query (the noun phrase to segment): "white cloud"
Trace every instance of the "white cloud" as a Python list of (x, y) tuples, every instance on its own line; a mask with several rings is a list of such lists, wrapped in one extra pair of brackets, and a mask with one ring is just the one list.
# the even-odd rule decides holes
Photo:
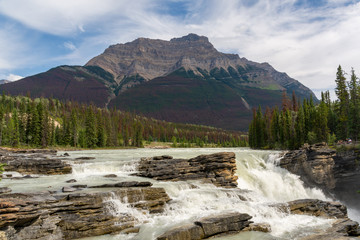
[(64, 47), (72, 51), (76, 50), (77, 49), (76, 46), (71, 42), (69, 41), (64, 43)]
[[(257, 1), (233, 0), (222, 1), (214, 0), (201, 0), (197, 1), (187, 0), (175, 0), (171, 2), (183, 2), (187, 9), (182, 16), (172, 16), (160, 11), (169, 1), (161, 0), (157, 1), (145, 0), (130, 1), (110, 0), (64, 0), (60, 1), (38, 0), (27, 1), (17, 0), (0, 0), (0, 13), (13, 19), (33, 29), (65, 38), (71, 37), (72, 41), (64, 40), (64, 47), (73, 51), (48, 57), (55, 62), (60, 60), (68, 64), (84, 64), (92, 57), (103, 52), (106, 47), (111, 44), (128, 42), (140, 37), (158, 38), (167, 40), (192, 32), (207, 36), (218, 50), (236, 53), (253, 61), (268, 62), (280, 71), (285, 72), (314, 90), (319, 95), (320, 89), (333, 89), (336, 69), (340, 63), (347, 72), (352, 66), (359, 73), (360, 67), (355, 65), (359, 63), (360, 41), (360, 5), (359, 1), (343, 0), (327, 0), (324, 5), (315, 8), (308, 5), (299, 7), (296, 0), (261, 0)], [(23, 62), (38, 62), (33, 60), (26, 60), (25, 50), (17, 50), (16, 46), (22, 41), (25, 47), (31, 48), (25, 36), (10, 34), (13, 39), (9, 38), (5, 30), (2, 35), (0, 30), (0, 46), (6, 53), (0, 52), (0, 69), (14, 68), (20, 64), (14, 64), (15, 55)]]

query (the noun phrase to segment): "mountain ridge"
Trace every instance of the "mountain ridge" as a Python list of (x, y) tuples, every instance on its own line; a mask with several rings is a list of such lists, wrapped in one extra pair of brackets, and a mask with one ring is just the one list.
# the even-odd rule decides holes
[(103, 53), (91, 59), (83, 66), (59, 66), (42, 73), (0, 86), (0, 90), (7, 92), (14, 95), (30, 93), (32, 97), (48, 96), (66, 100), (74, 100), (79, 102), (90, 103), (103, 107), (115, 107), (119, 109), (138, 113), (168, 121), (207, 125), (236, 130), (245, 130), (252, 116), (251, 108), (261, 105), (263, 109), (276, 105), (281, 106), (281, 98), (283, 91), (290, 95), (294, 91), (299, 99), (312, 97), (317, 100), (313, 92), (305, 86), (285, 73), (278, 72), (270, 64), (253, 62), (236, 54), (220, 53), (209, 41), (207, 37), (191, 34), (179, 38), (174, 38), (169, 41), (156, 39), (139, 38), (131, 42), (112, 45), (105, 49)]

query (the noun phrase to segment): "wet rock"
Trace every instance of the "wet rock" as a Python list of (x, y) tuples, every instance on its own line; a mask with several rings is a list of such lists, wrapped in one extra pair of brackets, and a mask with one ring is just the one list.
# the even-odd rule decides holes
[(71, 188), (75, 188), (78, 189), (81, 188), (79, 189), (87, 188), (87, 185), (85, 184), (81, 184), (77, 185), (72, 185)]
[(4, 168), (6, 172), (7, 171), (13, 171), (18, 172), (24, 174), (43, 174), (47, 175), (60, 174), (67, 174), (73, 172), (70, 164), (66, 163), (57, 157), (52, 154), (57, 152), (43, 150), (23, 150), (25, 151), (13, 152), (4, 152), (0, 158), (0, 164), (6, 164)]
[(183, 240), (204, 239), (205, 235), (203, 230), (202, 227), (194, 224), (190, 224), (184, 226), (175, 228), (163, 234), (156, 239), (159, 240)]
[(120, 182), (112, 184), (106, 184), (94, 186), (90, 186), (89, 188), (120, 188), (137, 187), (148, 187), (152, 186), (152, 183), (150, 182), (144, 182), (130, 181), (126, 181), (124, 182)]
[(78, 181), (75, 179), (69, 179), (71, 180), (67, 180), (66, 183), (73, 183)]
[(73, 192), (79, 190), (77, 188), (69, 187), (63, 187), (62, 190), (62, 192)]
[(207, 155), (201, 155), (197, 157), (189, 159), (174, 159), (170, 156), (161, 156), (150, 158), (142, 158), (138, 167), (139, 172), (135, 175), (153, 178), (157, 180), (176, 181), (200, 179), (212, 183), (217, 186), (226, 187), (237, 187), (237, 176), (235, 176), (236, 167), (235, 154), (231, 152), (223, 152)]
[(331, 218), (347, 218), (347, 210), (346, 206), (338, 202), (332, 202), (324, 201), (316, 199), (300, 199), (302, 200), (298, 200), (287, 202), (288, 206), (291, 213), (296, 214), (312, 215), (313, 216)]
[(96, 158), (94, 157), (79, 157), (74, 159), (78, 160), (92, 160)]
[(252, 223), (247, 227), (242, 230), (245, 231), (253, 231), (264, 232), (266, 233), (271, 232), (271, 228), (270, 224), (266, 223)]
[(67, 157), (70, 156), (70, 154), (66, 152), (62, 155)]
[(203, 239), (218, 235), (230, 234), (233, 233), (238, 232), (248, 227), (251, 222), (250, 220), (252, 217), (247, 214), (239, 213), (228, 213), (219, 215), (206, 217), (199, 220), (191, 224), (180, 227), (175, 228), (163, 234), (156, 239), (159, 240), (174, 240), (191, 239)]
[(0, 194), (7, 193), (11, 192), (12, 190), (10, 188), (6, 187), (0, 187)]
[(47, 192), (26, 194), (17, 193), (13, 194), (4, 194), (0, 195), (0, 229), (6, 234), (7, 240), (50, 239), (56, 240), (65, 239), (72, 239), (118, 233), (124, 231), (135, 231), (136, 219), (127, 212), (122, 213), (117, 211), (116, 217), (111, 214), (113, 207), (111, 199), (128, 199), (128, 203), (135, 206), (139, 203), (139, 208), (152, 212), (159, 212), (170, 199), (163, 188), (126, 188), (109, 192), (87, 193), (74, 193), (67, 195), (52, 195)]
[(341, 219), (337, 220), (333, 223), (331, 228), (326, 229), (325, 231), (301, 238), (301, 240), (352, 240), (359, 239), (360, 234), (360, 230), (359, 225), (358, 223), (349, 219), (345, 218), (346, 219)]
[(118, 176), (115, 174), (106, 174), (108, 175), (104, 175), (104, 177), (109, 178), (115, 178)]

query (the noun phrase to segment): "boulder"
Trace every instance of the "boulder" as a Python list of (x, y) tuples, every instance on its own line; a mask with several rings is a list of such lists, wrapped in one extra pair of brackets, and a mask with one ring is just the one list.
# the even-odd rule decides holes
[(339, 202), (332, 202), (324, 201), (316, 199), (300, 199), (302, 200), (297, 200), (288, 202), (288, 207), (290, 212), (294, 214), (299, 214), (310, 215), (318, 217), (335, 218), (347, 218), (347, 207)]
[(237, 187), (237, 176), (235, 175), (236, 165), (235, 154), (231, 152), (223, 152), (207, 155), (201, 155), (197, 157), (189, 159), (174, 159), (170, 156), (158, 156), (150, 158), (142, 158), (138, 167), (138, 176), (153, 178), (157, 180), (172, 181), (193, 180), (198, 179), (213, 183), (214, 185), (222, 187)]
[(78, 181), (75, 179), (69, 179), (71, 180), (67, 180), (66, 183), (73, 183)]
[(106, 178), (115, 178), (118, 176), (115, 174), (108, 174), (103, 176)]
[(230, 234), (233, 233), (238, 232), (248, 227), (251, 222), (252, 221), (248, 221), (252, 218), (249, 214), (240, 213), (234, 212), (236, 213), (229, 213), (213, 216), (202, 218), (192, 224), (187, 225), (179, 227), (172, 229), (158, 237), (157, 240), (194, 240), (203, 239), (218, 235)]
[(23, 194), (19, 193), (0, 195), (0, 232), (5, 232), (6, 240), (49, 239), (57, 240), (64, 239), (72, 239), (118, 233), (124, 231), (134, 232), (136, 228), (135, 225), (137, 220), (127, 212), (122, 213), (118, 211), (116, 215), (111, 214), (113, 207), (111, 199), (127, 199), (129, 204), (135, 207), (151, 212), (159, 212), (170, 199), (163, 188), (126, 188), (107, 192), (85, 193), (73, 193), (66, 195), (52, 195), (47, 192)]

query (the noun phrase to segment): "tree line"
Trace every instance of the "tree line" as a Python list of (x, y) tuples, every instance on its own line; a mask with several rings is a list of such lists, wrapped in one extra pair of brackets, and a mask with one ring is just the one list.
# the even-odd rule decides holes
[(338, 99), (331, 102), (329, 91), (321, 92), (321, 100), (319, 104), (314, 104), (313, 98), (305, 99), (301, 102), (293, 92), (290, 100), (284, 91), (283, 96), (281, 109), (278, 107), (268, 108), (263, 112), (260, 106), (256, 109), (253, 109), (253, 118), (249, 127), (249, 147), (256, 148), (283, 149), (296, 149), (300, 147), (305, 143), (326, 142), (333, 145), (336, 141), (350, 139), (357, 141), (360, 135), (360, 83), (355, 73), (354, 69), (351, 70), (349, 82), (346, 78), (346, 74), (339, 65), (337, 71), (335, 80), (336, 84), (335, 92)]
[(69, 101), (63, 102), (56, 99), (39, 98), (35, 99), (23, 96), (11, 96), (3, 94), (0, 98), (0, 146), (6, 146), (19, 147), (23, 146), (36, 147), (69, 146), (79, 148), (130, 147), (128, 146), (142, 147), (145, 142), (172, 142), (174, 147), (213, 146), (220, 146), (235, 147), (247, 145), (247, 137), (240, 132), (228, 131), (211, 127), (188, 124), (171, 123), (113, 109), (98, 108), (92, 105), (87, 105)]

